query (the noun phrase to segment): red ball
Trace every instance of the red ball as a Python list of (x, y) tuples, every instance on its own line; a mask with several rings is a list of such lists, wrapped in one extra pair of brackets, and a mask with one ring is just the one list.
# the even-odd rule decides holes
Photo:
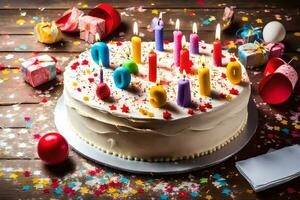
[(96, 95), (102, 100), (108, 98), (110, 95), (110, 90), (107, 84), (105, 83), (99, 83), (101, 84), (97, 85), (96, 91)]
[(54, 132), (50, 132), (42, 136), (38, 143), (37, 147), (38, 155), (42, 161), (46, 164), (51, 165), (53, 165), (61, 163), (67, 159), (69, 152), (69, 146), (66, 140), (63, 136), (58, 133)]

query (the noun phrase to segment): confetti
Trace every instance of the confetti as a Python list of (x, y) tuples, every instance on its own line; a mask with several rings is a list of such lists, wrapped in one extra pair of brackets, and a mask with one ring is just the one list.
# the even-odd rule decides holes
[(27, 22), (23, 19), (18, 19), (16, 22), (17, 25), (23, 25)]
[(248, 22), (249, 20), (249, 18), (247, 17), (243, 17), (240, 19), (244, 22)]

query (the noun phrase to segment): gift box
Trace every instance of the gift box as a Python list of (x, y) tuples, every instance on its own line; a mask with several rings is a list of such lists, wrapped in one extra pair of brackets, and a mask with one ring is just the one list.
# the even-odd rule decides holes
[(270, 54), (269, 56), (270, 58), (277, 57), (282, 57), (282, 56), (284, 52), (285, 47), (283, 43), (270, 43), (266, 45), (269, 50)]
[(248, 68), (252, 68), (259, 67), (267, 63), (267, 62), (269, 58), (269, 50), (263, 45), (256, 42), (254, 43), (248, 43), (240, 46), (239, 49), (239, 54), (240, 60), (243, 65)]
[(105, 31), (105, 20), (104, 20), (100, 18), (89, 16), (82, 16), (84, 17), (80, 17), (79, 22), (80, 35), (80, 39), (82, 39), (88, 42), (89, 43), (94, 43), (96, 40), (96, 35), (98, 34), (100, 40), (103, 35), (104, 35)]
[(244, 43), (254, 43), (255, 41), (259, 42), (263, 39), (261, 30), (258, 29), (253, 27), (252, 25), (248, 24), (247, 24), (244, 26), (236, 32), (236, 36), (239, 38), (242, 38), (244, 41)]
[(60, 29), (65, 32), (79, 32), (78, 24), (79, 22), (79, 18), (84, 15), (83, 11), (80, 10), (75, 7), (72, 8), (68, 10), (57, 20), (55, 22)]
[(34, 57), (27, 60), (22, 63), (21, 64), (22, 68), (22, 72), (25, 80), (27, 82), (32, 86), (35, 87), (47, 82), (56, 78), (56, 59), (48, 55), (42, 55), (40, 56)]

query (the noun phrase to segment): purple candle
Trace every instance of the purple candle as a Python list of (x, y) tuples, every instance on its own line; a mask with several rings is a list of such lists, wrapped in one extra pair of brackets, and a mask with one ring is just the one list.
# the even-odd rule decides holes
[(180, 66), (180, 52), (182, 48), (181, 39), (182, 41), (182, 33), (179, 29), (180, 23), (178, 18), (176, 21), (175, 29), (177, 29), (173, 32), (174, 40), (174, 62), (175, 66)]
[(100, 66), (100, 83), (103, 83), (103, 67), (102, 62), (101, 60), (99, 64)]
[(182, 107), (189, 107), (191, 104), (191, 100), (190, 85), (190, 81), (187, 79), (183, 78), (183, 79), (178, 80), (178, 84), (177, 99), (177, 104)]
[(194, 33), (190, 34), (190, 52), (193, 54), (199, 54), (199, 38), (197, 34), (197, 24), (195, 23), (193, 23), (193, 32)]
[(163, 28), (164, 30), (162, 23), (161, 24), (162, 20), (162, 13), (160, 13), (159, 19), (156, 26), (155, 27), (155, 38), (156, 50), (161, 51), (165, 50), (164, 49), (163, 38)]

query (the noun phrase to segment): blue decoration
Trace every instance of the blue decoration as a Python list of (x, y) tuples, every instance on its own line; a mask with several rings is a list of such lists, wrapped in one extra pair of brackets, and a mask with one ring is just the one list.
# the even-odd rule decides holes
[(129, 86), (131, 79), (131, 75), (129, 70), (125, 67), (120, 67), (118, 68), (114, 71), (113, 76), (116, 87), (121, 89), (125, 89)]
[(91, 48), (91, 54), (94, 61), (99, 65), (101, 60), (103, 67), (108, 68), (110, 67), (109, 50), (109, 49), (106, 43), (102, 42), (96, 42)]
[(250, 24), (246, 24), (236, 32), (236, 36), (239, 38), (243, 38), (246, 44), (247, 43), (251, 43), (256, 41), (258, 42), (262, 41), (262, 37), (263, 38), (261, 30), (255, 28)]
[(28, 191), (30, 189), (30, 185), (24, 185), (22, 188), (23, 191)]
[(161, 194), (160, 197), (161, 200), (167, 200), (168, 198), (169, 197), (165, 194)]

